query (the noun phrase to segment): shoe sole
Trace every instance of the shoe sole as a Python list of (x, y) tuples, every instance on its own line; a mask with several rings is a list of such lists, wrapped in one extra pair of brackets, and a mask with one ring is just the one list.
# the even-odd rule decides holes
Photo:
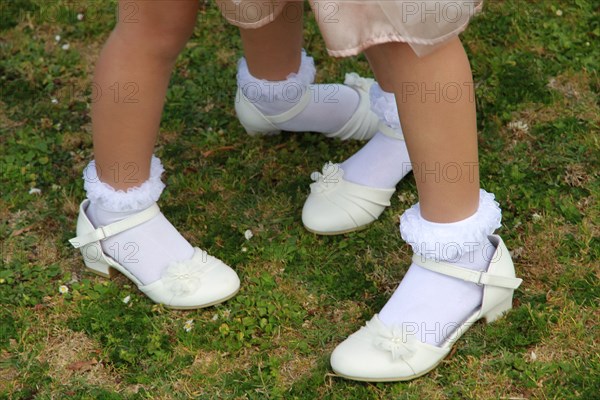
[(408, 377), (394, 378), (384, 378), (380, 379), (374, 378), (366, 378), (354, 377), (338, 373), (334, 371), (336, 377), (337, 376), (345, 379), (363, 382), (398, 382), (409, 381), (423, 376), (427, 374), (436, 368), (445, 358), (444, 358), (427, 370), (422, 372), (419, 374)]
[[(203, 305), (199, 306), (172, 306), (160, 303), (154, 303), (157, 304), (162, 304), (166, 308), (176, 310), (187, 310), (200, 309), (210, 307), (224, 302), (234, 297), (238, 293), (240, 289), (238, 288), (235, 292), (225, 297)], [(118, 275), (122, 275), (129, 280), (128, 278), (115, 268), (109, 268), (109, 274), (105, 274), (101, 272), (91, 268), (85, 266), (85, 270), (94, 274), (110, 280), (114, 279)]]
[(314, 230), (310, 228), (305, 225), (304, 226), (306, 230), (314, 234), (326, 236), (331, 236), (345, 234), (364, 230), (370, 226), (372, 224), (368, 224), (362, 226), (349, 229), (340, 231), (333, 231), (335, 232), (327, 231), (320, 231)]
[(201, 306), (190, 306), (186, 307), (184, 306), (180, 307), (176, 306), (171, 306), (163, 304), (164, 307), (169, 309), (178, 310), (187, 310), (200, 309), (210, 307), (224, 302), (234, 297), (239, 291), (239, 289), (238, 288), (235, 292), (223, 298)]

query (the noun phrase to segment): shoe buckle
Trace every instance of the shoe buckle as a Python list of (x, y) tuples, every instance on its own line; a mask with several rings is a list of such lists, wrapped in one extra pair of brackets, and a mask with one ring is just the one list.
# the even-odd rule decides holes
[(99, 228), (98, 228), (101, 234), (101, 237), (98, 238), (98, 240), (102, 240), (106, 239), (109, 235), (107, 233), (104, 229), (106, 227), (102, 226)]
[(483, 277), (485, 273), (485, 271), (478, 271), (478, 275), (476, 285), (480, 286), (484, 286), (485, 285), (482, 281)]

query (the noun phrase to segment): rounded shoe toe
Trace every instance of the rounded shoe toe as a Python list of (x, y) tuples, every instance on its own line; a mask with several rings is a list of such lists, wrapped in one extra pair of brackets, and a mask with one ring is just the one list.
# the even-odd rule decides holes
[(344, 209), (334, 202), (330, 201), (327, 196), (320, 194), (312, 194), (307, 198), (302, 211), (302, 221), (307, 230), (320, 234), (331, 234), (342, 233), (356, 229), (357, 225), (350, 215)]
[(224, 302), (236, 294), (240, 286), (240, 281), (236, 272), (220, 260), (207, 254), (206, 252), (196, 248), (195, 255), (189, 260), (182, 262), (174, 263), (165, 270), (161, 279), (150, 284), (138, 287), (155, 302), (164, 304), (167, 308), (182, 309), (193, 309), (207, 307)]
[(392, 359), (391, 353), (380, 349), (375, 346), (372, 341), (351, 336), (335, 348), (331, 355), (330, 362), (333, 370), (336, 374), (349, 379), (361, 381), (371, 381), (375, 382), (380, 381), (397, 381), (408, 380), (415, 376), (415, 371), (402, 359)]
[(198, 298), (198, 303), (204, 303), (208, 306), (220, 303), (230, 298), (238, 292), (240, 287), (240, 280), (237, 274), (232, 268), (222, 262), (220, 265), (209, 272), (205, 278), (205, 282), (199, 289), (197, 294)]

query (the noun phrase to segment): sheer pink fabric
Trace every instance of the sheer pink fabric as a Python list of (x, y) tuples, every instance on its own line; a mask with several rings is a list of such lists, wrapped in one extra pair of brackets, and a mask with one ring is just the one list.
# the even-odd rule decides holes
[[(309, 0), (330, 55), (340, 57), (353, 56), (373, 45), (390, 42), (406, 42), (411, 46), (417, 55), (422, 56), (434, 51), (437, 47), (464, 30), (471, 18), (481, 9), (483, 0)], [(258, 28), (265, 25), (281, 14), (287, 0), (217, 0), (222, 13), (230, 23), (247, 29)], [(298, 18), (294, 15), (283, 15), (284, 18)]]
[[(216, 0), (217, 5), (225, 19), (230, 23), (244, 29), (257, 29), (271, 22), (280, 15), (286, 3), (293, 0)], [(294, 18), (294, 16), (284, 16), (289, 19)]]

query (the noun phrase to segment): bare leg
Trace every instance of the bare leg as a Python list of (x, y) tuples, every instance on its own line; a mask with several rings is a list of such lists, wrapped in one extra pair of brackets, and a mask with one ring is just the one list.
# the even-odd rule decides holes
[(194, 28), (198, 4), (196, 0), (127, 1), (121, 0), (119, 4), (119, 20), (102, 51), (95, 70), (94, 83), (99, 95), (92, 107), (92, 123), (94, 135), (94, 152), (98, 173), (101, 180), (116, 189), (125, 189), (138, 186), (148, 179), (151, 157), (157, 136), (168, 83), (175, 60)]
[(239, 29), (249, 70), (254, 77), (271, 81), (278, 81), (285, 80), (289, 74), (298, 71), (303, 39), (303, 1), (288, 2), (279, 16), (272, 22), (258, 29)]
[(463, 220), (476, 212), (478, 204), (479, 178), (475, 105), (470, 66), (460, 40), (457, 38), (432, 54), (419, 59), (407, 44), (392, 43), (371, 47), (366, 53), (376, 76), (383, 90), (395, 92), (402, 127), (406, 140), (417, 185), (422, 216), (427, 220), (442, 223)]

